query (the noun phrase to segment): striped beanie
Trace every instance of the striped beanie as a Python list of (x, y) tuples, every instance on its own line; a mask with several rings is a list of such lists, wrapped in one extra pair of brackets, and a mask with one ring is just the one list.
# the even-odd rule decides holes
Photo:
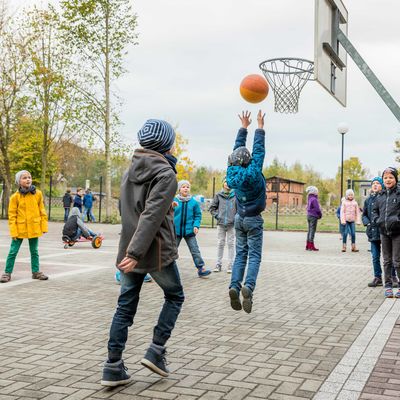
[(153, 150), (163, 154), (172, 148), (175, 140), (175, 132), (171, 125), (167, 122), (162, 120), (154, 119), (148, 119), (138, 133), (138, 139), (140, 144), (143, 148)]

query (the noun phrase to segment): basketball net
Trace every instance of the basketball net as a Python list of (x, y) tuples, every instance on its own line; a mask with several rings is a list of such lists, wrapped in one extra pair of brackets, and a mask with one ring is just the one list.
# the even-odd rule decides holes
[(297, 113), (300, 94), (302, 89), (308, 80), (313, 80), (313, 75), (314, 65), (312, 61), (296, 58), (277, 58), (263, 61), (259, 66), (274, 92), (275, 104), (274, 108), (276, 112), (285, 113)]

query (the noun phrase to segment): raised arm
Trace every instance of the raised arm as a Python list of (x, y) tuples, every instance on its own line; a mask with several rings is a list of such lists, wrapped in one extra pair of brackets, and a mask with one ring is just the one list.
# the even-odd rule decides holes
[(233, 150), (235, 150), (239, 147), (241, 147), (246, 146), (247, 132), (248, 134), (247, 130), (248, 126), (252, 123), (251, 117), (251, 113), (247, 111), (242, 111), (242, 113), (238, 115), (238, 116), (241, 121), (242, 126), (239, 130), (236, 139)]
[(262, 169), (264, 161), (265, 155), (265, 139), (264, 122), (265, 114), (260, 109), (257, 115), (258, 129), (256, 129), (254, 138), (252, 158), (254, 162), (258, 168)]

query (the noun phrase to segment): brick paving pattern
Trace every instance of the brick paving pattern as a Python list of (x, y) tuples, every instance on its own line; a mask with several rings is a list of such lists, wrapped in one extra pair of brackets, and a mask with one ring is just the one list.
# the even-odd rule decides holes
[(400, 398), (400, 318), (396, 323), (391, 335), (384, 348), (381, 355), (366, 384), (360, 397), (363, 400), (392, 400)]
[[(66, 250), (62, 249), (60, 238), (61, 225), (52, 223), (50, 233), (41, 240), (40, 249), (43, 271), (51, 275), (48, 282), (31, 282), (29, 275), (29, 259), (25, 243), (17, 262), (13, 281), (15, 286), (0, 285), (0, 400), (29, 399), (61, 400), (96, 399), (130, 400), (135, 399), (215, 399), (238, 400), (272, 399), (277, 400), (311, 399), (383, 302), (382, 288), (373, 289), (366, 287), (371, 275), (370, 255), (364, 235), (358, 235), (360, 253), (341, 253), (337, 234), (317, 234), (319, 253), (304, 252), (305, 233), (265, 232), (263, 261), (257, 285), (252, 313), (236, 312), (230, 308), (227, 291), (230, 276), (224, 272), (211, 275), (210, 279), (198, 279), (185, 245), (181, 246), (179, 263), (186, 299), (181, 315), (168, 345), (169, 377), (162, 379), (141, 366), (139, 362), (151, 340), (153, 327), (163, 301), (162, 293), (155, 283), (145, 284), (142, 291), (139, 307), (124, 355), (125, 363), (133, 377), (131, 384), (110, 390), (100, 387), (101, 369), (106, 356), (106, 346), (109, 328), (119, 290), (113, 278), (119, 226), (101, 226), (106, 237), (101, 249), (93, 250), (85, 244)], [(216, 254), (216, 231), (203, 229), (198, 237), (205, 261), (213, 268)], [(5, 222), (0, 220), (0, 265), (3, 267), (9, 244)]]

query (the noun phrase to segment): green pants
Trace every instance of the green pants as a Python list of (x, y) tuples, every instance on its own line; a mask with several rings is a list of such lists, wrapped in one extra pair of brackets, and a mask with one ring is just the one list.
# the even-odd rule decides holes
[[(12, 273), (14, 268), (15, 260), (18, 253), (21, 245), (24, 239), (15, 239), (17, 240), (12, 240), (10, 250), (6, 261), (6, 265), (5, 272), (8, 273)], [(38, 238), (28, 238), (29, 243), (29, 247), (31, 256), (31, 267), (32, 273), (39, 272), (39, 263), (38, 242)]]

